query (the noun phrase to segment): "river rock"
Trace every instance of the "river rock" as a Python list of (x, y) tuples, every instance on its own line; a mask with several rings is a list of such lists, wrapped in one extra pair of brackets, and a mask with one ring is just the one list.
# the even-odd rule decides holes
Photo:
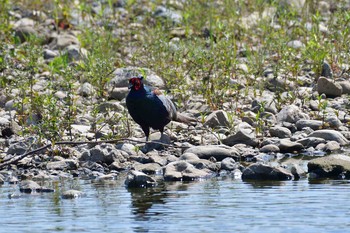
[(342, 94), (350, 94), (350, 81), (348, 80), (345, 80), (338, 82), (341, 86), (342, 88)]
[(178, 12), (171, 9), (167, 8), (163, 6), (157, 6), (156, 11), (155, 9), (154, 16), (157, 18), (162, 18), (171, 21), (173, 25), (176, 25), (181, 23), (182, 19), (182, 15)]
[(231, 171), (239, 168), (240, 167), (239, 163), (238, 163), (232, 158), (225, 158), (225, 159), (221, 161), (221, 165), (220, 169), (222, 170), (226, 170)]
[(266, 144), (268, 145), (263, 145), (265, 146), (261, 147), (259, 151), (265, 153), (276, 153), (280, 152), (280, 148), (276, 145), (272, 144)]
[(339, 143), (336, 141), (328, 141), (325, 145), (324, 149), (323, 150), (327, 152), (332, 152), (340, 149), (341, 148)]
[(221, 161), (226, 158), (229, 157), (234, 158), (232, 159), (238, 160), (239, 154), (238, 150), (234, 148), (226, 147), (228, 146), (216, 145), (208, 145), (206, 146), (197, 146), (191, 147), (183, 152), (186, 153), (192, 153), (198, 156), (198, 158), (203, 159), (209, 159), (212, 157), (216, 159), (217, 161)]
[(148, 163), (144, 164), (135, 164), (134, 167), (135, 170), (140, 171), (146, 174), (155, 174), (162, 170), (162, 167), (157, 163)]
[(326, 78), (332, 78), (333, 76), (333, 72), (331, 67), (329, 63), (325, 62), (324, 62), (322, 66), (321, 76), (325, 77)]
[(86, 161), (102, 163), (111, 164), (116, 161), (124, 162), (125, 160), (123, 153), (115, 148), (113, 145), (109, 144), (99, 144), (101, 145), (97, 145), (89, 150), (85, 151), (82, 153), (80, 158), (78, 159), (81, 161)]
[(291, 131), (288, 128), (280, 126), (274, 126), (269, 129), (270, 134), (272, 137), (285, 138), (290, 138), (292, 135)]
[(39, 184), (34, 181), (30, 180), (25, 180), (21, 182), (20, 183), (20, 192), (28, 193), (39, 192), (55, 192), (53, 191), (55, 190), (40, 186)]
[(232, 146), (236, 144), (242, 144), (249, 145), (254, 147), (258, 145), (258, 141), (256, 137), (255, 130), (254, 128), (247, 123), (245, 122), (241, 122), (236, 128), (236, 133), (222, 140), (222, 143), (229, 146)]
[(51, 43), (50, 44), (50, 48), (53, 50), (61, 50), (71, 45), (75, 45), (79, 46), (80, 44), (79, 40), (78, 39), (75, 35), (68, 33), (61, 33), (52, 38), (53, 39)]
[(297, 142), (294, 142), (289, 139), (282, 139), (280, 142), (279, 146), (280, 152), (285, 153), (289, 153), (298, 152), (302, 150), (304, 148), (303, 145)]
[(35, 25), (35, 21), (29, 18), (22, 18), (15, 23), (13, 27), (15, 32), (15, 36), (19, 38), (22, 43), (28, 40), (31, 36), (35, 37), (38, 36), (38, 32), (36, 31), (34, 27)]
[(283, 168), (279, 167), (273, 167), (266, 165), (258, 163), (256, 163), (249, 166), (243, 171), (242, 176), (242, 180), (292, 180), (293, 176), (290, 172)]
[(297, 125), (298, 130), (300, 130), (306, 127), (308, 127), (314, 130), (317, 130), (321, 128), (323, 124), (323, 122), (319, 120), (309, 120), (301, 119), (296, 122), (296, 127)]
[(343, 125), (341, 121), (337, 118), (339, 117), (333, 116), (329, 116), (331, 117), (327, 117), (325, 121), (328, 125), (329, 127), (334, 129), (338, 129)]
[(217, 110), (219, 111), (215, 111), (208, 115), (205, 121), (204, 126), (208, 126), (212, 128), (214, 128), (222, 126), (229, 126), (229, 122), (228, 117), (226, 112), (222, 110)]
[(87, 97), (92, 95), (94, 92), (94, 88), (90, 83), (86, 82), (84, 83), (79, 87), (78, 91), (79, 95), (84, 96), (82, 97)]
[(304, 148), (312, 147), (316, 147), (318, 144), (322, 143), (325, 143), (326, 141), (325, 139), (317, 137), (305, 137), (307, 138), (303, 138), (296, 141), (296, 142), (301, 144), (305, 147)]
[(66, 190), (68, 191), (64, 191), (61, 196), (63, 200), (64, 199), (72, 199), (79, 198), (84, 196), (86, 195), (82, 192), (77, 190)]
[(156, 181), (151, 177), (144, 173), (139, 171), (131, 170), (128, 174), (126, 180), (125, 179), (125, 184), (127, 187), (128, 188), (145, 188), (152, 187), (156, 186)]
[(332, 97), (337, 97), (341, 96), (342, 92), (342, 88), (340, 84), (335, 82), (332, 80), (325, 77), (320, 77), (317, 82), (317, 90), (320, 95), (323, 94), (324, 94), (328, 97), (334, 98)]
[(46, 166), (47, 169), (50, 170), (74, 170), (78, 168), (78, 162), (76, 160), (70, 159), (66, 159), (61, 161), (48, 162)]
[(201, 170), (196, 168), (191, 164), (185, 161), (174, 161), (165, 166), (164, 171), (164, 180), (169, 181), (190, 181), (197, 180), (202, 178), (206, 178), (210, 176), (211, 176), (211, 172), (209, 170), (205, 169)]
[(350, 157), (346, 155), (337, 154), (335, 155), (331, 155), (324, 157), (314, 159), (308, 162), (308, 172), (312, 174), (312, 176), (319, 178), (345, 178), (349, 179), (350, 177)]
[(295, 105), (288, 105), (284, 107), (283, 107), (281, 111), (277, 114), (277, 120), (282, 123), (284, 122), (295, 123), (300, 120), (303, 119), (309, 119), (309, 115), (308, 114), (303, 112), (300, 108)]
[(307, 137), (315, 137), (322, 138), (328, 141), (337, 141), (341, 146), (348, 145), (349, 143), (349, 141), (342, 135), (343, 134), (337, 131), (333, 130), (322, 129), (324, 130), (317, 130), (308, 135)]
[(130, 78), (145, 75), (143, 81), (145, 85), (148, 85), (153, 87), (157, 87), (161, 89), (165, 89), (165, 83), (162, 78), (161, 78), (157, 75), (151, 70), (147, 68), (135, 67), (126, 67), (124, 68), (119, 68), (117, 69), (113, 72), (114, 78), (112, 78), (108, 84), (109, 89), (110, 88), (121, 87), (128, 87), (128, 83)]

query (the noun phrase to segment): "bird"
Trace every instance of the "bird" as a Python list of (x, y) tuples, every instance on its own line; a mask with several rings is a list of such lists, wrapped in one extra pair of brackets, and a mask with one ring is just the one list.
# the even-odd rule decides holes
[(174, 104), (169, 97), (163, 95), (159, 89), (153, 89), (143, 83), (143, 76), (137, 76), (129, 79), (129, 88), (130, 90), (126, 98), (126, 104), (128, 111), (132, 118), (142, 129), (146, 137), (146, 141), (148, 141), (150, 132), (150, 128), (160, 131), (162, 136), (164, 131), (164, 127), (171, 121), (175, 121), (184, 123), (189, 124), (194, 124), (197, 120), (191, 117), (186, 116), (177, 112), (177, 110)]

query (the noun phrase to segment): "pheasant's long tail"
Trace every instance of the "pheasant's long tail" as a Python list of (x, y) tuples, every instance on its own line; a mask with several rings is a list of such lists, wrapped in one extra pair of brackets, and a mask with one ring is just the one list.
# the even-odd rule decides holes
[(174, 120), (178, 122), (184, 123), (190, 125), (196, 125), (198, 122), (198, 120), (192, 117), (187, 116), (179, 113), (178, 114), (177, 112), (176, 117)]

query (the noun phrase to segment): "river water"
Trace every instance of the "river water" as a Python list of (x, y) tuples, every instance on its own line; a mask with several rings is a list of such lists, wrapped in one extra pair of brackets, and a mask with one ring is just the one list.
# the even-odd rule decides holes
[[(9, 195), (18, 194), (18, 186), (7, 184), (0, 186), (0, 232), (142, 232), (286, 232), (350, 232), (350, 182), (330, 180), (316, 182), (305, 179), (297, 181), (253, 183), (249, 183), (229, 178), (219, 178), (187, 183), (178, 182), (172, 183), (161, 183), (158, 187), (151, 189), (125, 189), (123, 177), (114, 181), (102, 182), (87, 180), (64, 180), (50, 183), (57, 191), (53, 193), (33, 194), (21, 194), (16, 198), (9, 198)], [(77, 189), (82, 191), (87, 195), (76, 199), (61, 199), (61, 192), (70, 189)]]

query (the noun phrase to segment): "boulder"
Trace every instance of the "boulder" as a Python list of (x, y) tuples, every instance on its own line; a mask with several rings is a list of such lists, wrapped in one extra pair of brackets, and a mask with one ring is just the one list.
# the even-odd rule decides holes
[(145, 188), (152, 187), (156, 186), (156, 181), (151, 177), (142, 172), (133, 170), (131, 170), (128, 174), (126, 180), (125, 179), (125, 184), (127, 187), (128, 188)]
[(53, 191), (55, 190), (40, 186), (39, 184), (34, 181), (30, 180), (25, 180), (21, 182), (20, 183), (20, 192), (28, 193), (43, 192), (55, 192)]
[(212, 128), (216, 128), (222, 126), (229, 126), (229, 122), (228, 117), (226, 112), (222, 110), (217, 110), (219, 111), (215, 111), (208, 115), (205, 121), (204, 126), (208, 126)]
[(338, 83), (334, 82), (334, 80), (333, 79), (329, 79), (325, 77), (320, 77), (317, 82), (317, 90), (320, 95), (323, 94), (324, 94), (328, 97), (334, 98), (332, 97), (337, 97), (341, 96), (342, 92), (342, 86)]
[(280, 126), (274, 126), (269, 129), (270, 134), (272, 137), (285, 138), (290, 138), (292, 135), (291, 131), (288, 128)]
[(76, 160), (70, 159), (66, 159), (61, 161), (48, 162), (46, 166), (47, 169), (50, 170), (74, 170), (78, 168), (78, 162)]
[(84, 196), (86, 195), (82, 192), (77, 190), (66, 190), (68, 191), (64, 191), (61, 196), (63, 200), (64, 199), (70, 199), (79, 198)]
[(350, 157), (346, 155), (343, 155), (337, 154), (335, 155), (331, 155), (324, 157), (314, 159), (308, 162), (307, 166), (308, 168), (308, 172), (314, 176), (312, 177), (321, 178), (337, 178), (335, 179), (344, 178), (349, 179), (350, 177)]
[(308, 114), (303, 112), (298, 106), (294, 105), (288, 105), (284, 107), (283, 107), (281, 111), (277, 114), (277, 120), (282, 123), (284, 122), (295, 123), (300, 120), (303, 119), (309, 120), (309, 116)]
[(276, 180), (280, 181), (285, 180), (291, 180), (294, 178), (292, 174), (290, 172), (283, 168), (279, 167), (273, 167), (266, 165), (258, 163), (256, 163), (247, 167), (243, 172), (242, 176), (242, 180)]
[(212, 175), (212, 174), (209, 170), (205, 169), (199, 169), (195, 168), (195, 166), (186, 161), (174, 161), (165, 166), (164, 171), (164, 180), (169, 181), (191, 181), (206, 178)]
[(308, 127), (314, 130), (317, 130), (321, 128), (323, 124), (323, 122), (319, 120), (309, 120), (301, 119), (296, 122), (296, 127), (297, 125), (298, 130), (300, 130), (306, 127)]
[(239, 152), (234, 148), (226, 147), (228, 146), (214, 145), (208, 145), (206, 146), (197, 146), (191, 147), (183, 152), (186, 153), (192, 153), (198, 156), (199, 159), (209, 159), (212, 157), (216, 159), (218, 161), (220, 161), (228, 157), (238, 160), (239, 156)]
[(308, 135), (307, 137), (315, 137), (322, 138), (328, 141), (337, 141), (341, 146), (348, 145), (349, 143), (349, 141), (339, 132), (334, 130), (330, 130), (324, 129), (322, 130), (317, 130)]
[(294, 142), (289, 139), (282, 139), (280, 142), (279, 146), (280, 152), (285, 153), (289, 153), (298, 152), (302, 150), (304, 148), (303, 145), (297, 142)]
[(255, 130), (254, 128), (247, 123), (245, 122), (241, 122), (236, 128), (236, 133), (222, 140), (222, 143), (226, 145), (231, 146), (238, 144), (243, 144), (255, 147), (256, 146), (258, 145), (258, 141), (256, 137)]

